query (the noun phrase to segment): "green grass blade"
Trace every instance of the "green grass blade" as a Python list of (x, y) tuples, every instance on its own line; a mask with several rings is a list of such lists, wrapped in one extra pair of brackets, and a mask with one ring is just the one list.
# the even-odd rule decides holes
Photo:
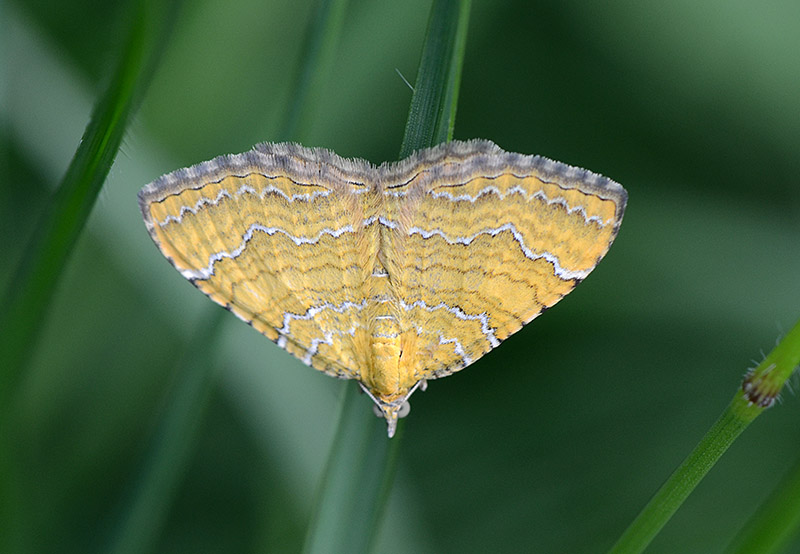
[[(6, 38), (0, 42), (0, 106), (9, 106), (9, 78), (10, 74), (8, 66), (10, 51), (9, 43), (12, 42)], [(0, 109), (0, 171), (5, 175), (9, 174), (10, 139), (8, 131), (8, 118), (5, 109)], [(5, 2), (0, 2), (0, 32), (4, 38), (10, 35), (8, 9)]]
[(0, 452), (2, 513), (8, 512), (8, 533), (0, 533), (3, 548), (9, 547), (8, 551), (24, 550), (25, 538), (15, 532), (24, 527), (20, 496), (22, 492), (15, 477), (21, 470), (14, 456), (17, 429), (14, 425), (14, 402), (16, 388), (33, 350), (37, 336), (64, 267), (84, 226), (116, 155), (128, 122), (143, 95), (160, 58), (161, 46), (167, 38), (178, 2), (158, 3), (151, 0), (137, 1), (132, 7), (131, 28), (117, 67), (107, 89), (98, 101), (75, 154), (58, 188), (40, 218), (36, 233), (28, 243), (25, 253), (0, 302)]
[(228, 312), (216, 308), (207, 314), (186, 351), (177, 371), (172, 393), (165, 404), (164, 412), (138, 475), (121, 504), (119, 517), (114, 518), (112, 533), (99, 551), (115, 554), (133, 554), (152, 551), (180, 483), (186, 463), (194, 449), (202, 418), (213, 388), (216, 359), (211, 353), (217, 342), (219, 324)]
[(745, 379), (742, 387), (720, 417), (697, 446), (647, 504), (609, 552), (616, 554), (628, 554), (642, 552), (659, 532), (703, 478), (735, 440), (759, 414), (773, 405), (782, 387), (800, 362), (800, 320), (794, 327), (753, 371)]
[(377, 532), (384, 506), (388, 497), (401, 433), (400, 426), (393, 440), (387, 438), (385, 421), (375, 416), (370, 406), (371, 401), (362, 394), (356, 383), (348, 383), (343, 388), (338, 425), (322, 480), (317, 500), (303, 551), (307, 554), (325, 552), (342, 552), (351, 553), (368, 552)]
[[(323, 476), (304, 548), (305, 553), (332, 552), (360, 553), (369, 551), (376, 537), (393, 479), (396, 459), (402, 436), (403, 421), (399, 422), (395, 437), (387, 440), (384, 420), (375, 417), (363, 397), (359, 400), (359, 388), (353, 383), (347, 386), (343, 395), (338, 427)], [(436, 0), (432, 7), (423, 52), (400, 155), (401, 159), (412, 152), (450, 139), (452, 135), (470, 6), (469, 1), (449, 0)]]
[(316, 107), (325, 90), (333, 63), (333, 59), (342, 31), (347, 0), (317, 0), (312, 13), (312, 20), (307, 30), (301, 55), (301, 62), (295, 75), (292, 88), (291, 101), (276, 140), (281, 141), (291, 140), (301, 142), (305, 139), (316, 116)]
[[(102, 551), (118, 554), (132, 554), (150, 551), (162, 528), (196, 441), (198, 427), (206, 407), (215, 367), (213, 353), (219, 333), (219, 325), (228, 313), (215, 306), (208, 309), (207, 318), (196, 340), (187, 345), (184, 360), (178, 370), (177, 380), (166, 401), (167, 408), (159, 423), (140, 470), (113, 523), (113, 531)], [(340, 32), (346, 0), (321, 0), (317, 5), (307, 34), (298, 72), (290, 95), (291, 103), (279, 134), (280, 139), (297, 139), (305, 119), (311, 119), (318, 96), (309, 89), (321, 86), (330, 71), (335, 45)]]
[(32, 352), (37, 333), (55, 290), (61, 273), (86, 222), (119, 148), (128, 122), (144, 92), (157, 63), (173, 17), (176, 2), (158, 3), (151, 0), (142, 0), (135, 4), (130, 35), (119, 64), (107, 90), (99, 100), (68, 169), (52, 199), (46, 209), (4, 296), (0, 309), (0, 378), (2, 385), (0, 400), (5, 407)]
[(784, 552), (791, 540), (797, 537), (800, 530), (800, 459), (794, 466), (759, 509), (750, 519), (726, 551), (729, 554), (775, 554)]
[(435, 1), (432, 7), (428, 30), (416, 81), (399, 158), (403, 159), (416, 150), (432, 146), (452, 139), (463, 62), (470, 8), (470, 0), (451, 0), (447, 1)]

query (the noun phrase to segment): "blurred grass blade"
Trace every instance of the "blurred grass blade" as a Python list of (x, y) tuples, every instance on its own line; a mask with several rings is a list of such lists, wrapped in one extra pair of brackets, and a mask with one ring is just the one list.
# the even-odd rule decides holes
[(452, 140), (463, 62), (470, 8), (470, 0), (451, 0), (447, 1), (435, 1), (432, 7), (426, 38), (418, 71), (399, 159), (405, 158), (414, 151)]
[(131, 116), (137, 107), (158, 61), (178, 3), (141, 0), (134, 4), (130, 34), (117, 68), (105, 93), (99, 100), (68, 169), (42, 216), (34, 234), (0, 304), (0, 401), (6, 407), (33, 349), (36, 337), (64, 267), (85, 224), (116, 155)]
[[(387, 439), (384, 420), (375, 417), (363, 397), (359, 400), (359, 390), (356, 383), (348, 383), (345, 388), (337, 430), (323, 476), (304, 548), (305, 553), (332, 552), (360, 553), (369, 551), (376, 537), (391, 487), (403, 426), (402, 420), (393, 439)], [(469, 0), (434, 0), (400, 156), (401, 159), (416, 150), (451, 140), (465, 46), (470, 4)]]
[[(8, 9), (5, 2), (0, 2), (0, 36), (5, 37), (0, 42), (0, 107), (9, 106), (9, 80), (10, 72), (8, 70), (11, 40), (7, 39), (10, 35), (10, 30)], [(4, 175), (9, 176), (10, 140), (8, 133), (8, 117), (6, 109), (0, 109), (0, 171)]]
[(213, 386), (216, 363), (216, 358), (211, 354), (216, 344), (219, 324), (228, 312), (215, 307), (200, 324), (177, 370), (172, 392), (166, 400), (163, 413), (139, 474), (121, 505), (121, 511), (112, 522), (112, 535), (98, 551), (114, 554), (134, 554), (152, 551), (163, 525), (170, 506), (177, 492), (186, 463), (194, 449), (203, 414), (208, 403)]
[(371, 408), (371, 400), (361, 393), (357, 383), (347, 382), (343, 387), (338, 425), (324, 473), (304, 548), (304, 553), (357, 553), (370, 551), (370, 546), (374, 540), (391, 487), (391, 482), (402, 431), (401, 425), (393, 439), (387, 439), (385, 421), (375, 416)]
[(800, 320), (755, 369), (748, 373), (741, 388), (720, 417), (697, 446), (648, 503), (612, 548), (610, 552), (617, 554), (641, 553), (659, 532), (703, 478), (735, 440), (759, 414), (773, 405), (782, 387), (800, 362)]
[[(120, 508), (119, 514), (112, 523), (113, 531), (102, 551), (117, 554), (133, 554), (151, 551), (161, 529), (183, 475), (183, 471), (193, 451), (199, 425), (206, 407), (214, 371), (214, 351), (219, 325), (227, 313), (214, 306), (208, 308), (207, 319), (196, 339), (186, 346), (183, 362), (178, 370), (177, 380), (166, 401), (166, 411), (159, 423), (139, 475)], [(279, 134), (282, 139), (298, 139), (296, 134), (301, 131), (301, 113), (310, 118), (314, 111), (319, 95), (308, 89), (321, 86), (330, 71), (333, 55), (329, 50), (334, 48), (341, 30), (346, 0), (321, 0), (317, 4), (307, 33), (299, 68), (290, 97), (291, 103)]]
[(797, 537), (800, 532), (800, 459), (778, 485), (770, 496), (750, 519), (726, 551), (729, 554), (774, 554), (785, 552), (791, 540)]
[(275, 141), (291, 140), (303, 143), (316, 116), (316, 107), (325, 92), (334, 57), (341, 33), (348, 0), (317, 0), (312, 11), (312, 20), (307, 30), (299, 63), (291, 90), (291, 102), (287, 109), (285, 119)]

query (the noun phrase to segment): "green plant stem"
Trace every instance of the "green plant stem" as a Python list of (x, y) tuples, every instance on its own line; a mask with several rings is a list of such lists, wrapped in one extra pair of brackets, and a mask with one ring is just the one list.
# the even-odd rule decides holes
[(452, 140), (465, 48), (471, 0), (446, 0), (433, 3), (420, 65), (418, 71), (399, 157), (403, 159), (414, 151)]
[(756, 416), (761, 409), (753, 406), (745, 407), (744, 417), (739, 415), (743, 404), (748, 404), (740, 392), (692, 452), (648, 503), (610, 551), (616, 554), (642, 552), (727, 449)]
[(797, 537), (800, 530), (800, 459), (794, 466), (750, 519), (726, 551), (729, 554), (776, 554), (784, 551), (793, 538)]
[(368, 552), (376, 534), (384, 506), (388, 498), (393, 471), (386, 469), (394, 467), (402, 432), (400, 427), (392, 440), (387, 439), (384, 419), (375, 416), (370, 406), (371, 401), (361, 393), (357, 383), (347, 383), (343, 388), (337, 430), (332, 445), (303, 551), (307, 553), (332, 552), (345, 552), (349, 553)]
[[(306, 553), (339, 552), (356, 554), (369, 551), (376, 537), (393, 479), (397, 454), (402, 436), (403, 422), (399, 422), (395, 437), (387, 440), (384, 422), (374, 417), (366, 402), (358, 401), (358, 387), (351, 382), (343, 395), (339, 422), (321, 483), (304, 547)], [(401, 159), (416, 150), (449, 140), (452, 136), (470, 6), (469, 0), (434, 0), (400, 155)]]
[(108, 88), (97, 104), (68, 170), (45, 210), (0, 305), (0, 405), (6, 406), (33, 351), (37, 334), (60, 277), (85, 224), (116, 155), (130, 117), (137, 107), (160, 57), (161, 47), (166, 40), (178, 2), (136, 1), (131, 31), (119, 64)]
[(720, 417), (692, 452), (668, 479), (626, 530), (609, 552), (616, 554), (628, 554), (642, 552), (659, 532), (703, 478), (735, 440), (755, 418), (772, 405), (781, 388), (800, 362), (800, 320), (794, 327), (753, 371), (745, 379), (743, 385)]

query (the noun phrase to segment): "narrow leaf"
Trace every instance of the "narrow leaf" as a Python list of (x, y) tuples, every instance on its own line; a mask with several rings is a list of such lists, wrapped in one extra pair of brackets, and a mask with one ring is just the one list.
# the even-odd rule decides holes
[[(337, 430), (324, 473), (304, 548), (305, 553), (332, 552), (360, 553), (369, 551), (376, 537), (391, 488), (403, 426), (401, 421), (394, 438), (388, 440), (384, 421), (374, 416), (366, 399), (360, 395), (357, 383), (348, 383), (345, 388)], [(449, 140), (452, 136), (470, 5), (469, 0), (435, 0), (432, 7), (423, 51), (400, 155), (401, 159), (416, 150)]]
[(665, 525), (703, 478), (750, 423), (765, 410), (773, 405), (780, 390), (800, 362), (800, 321), (793, 328), (754, 370), (748, 373), (741, 388), (720, 417), (693, 451), (669, 478), (630, 525), (610, 551), (616, 554), (641, 553)]

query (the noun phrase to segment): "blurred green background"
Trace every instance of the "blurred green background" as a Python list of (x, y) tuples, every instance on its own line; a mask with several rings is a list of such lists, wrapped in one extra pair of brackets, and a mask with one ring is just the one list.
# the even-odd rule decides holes
[[(398, 471), (377, 551), (389, 553), (502, 552), (600, 552), (606, 550), (727, 405), (745, 372), (800, 315), (800, 4), (795, 1), (548, 2), (474, 0), (455, 137), (491, 139), (507, 150), (541, 154), (608, 175), (626, 186), (631, 197), (621, 233), (605, 261), (573, 294), (478, 363), (414, 396), (412, 416), (406, 421)], [(23, 384), (19, 408), (22, 504), (14, 524), (36, 552), (98, 552), (132, 488), (175, 378), (176, 364), (213, 305), (164, 261), (146, 233), (136, 202), (136, 191), (162, 173), (275, 138), (311, 8), (310, 1), (187, 1), (156, 75), (60, 286)], [(231, 316), (226, 318), (214, 357), (215, 382), (186, 470), (174, 495), (155, 549), (159, 552), (293, 552), (300, 549), (335, 424), (342, 382), (315, 373)], [(126, 4), (96, 0), (21, 0), (0, 7), (3, 54), (0, 82), (4, 151), (0, 199), (0, 286), (6, 284), (52, 188), (68, 166), (96, 98), (113, 67), (127, 30)], [(397, 159), (411, 92), (394, 70), (414, 81), (430, 2), (353, 0), (335, 62), (307, 143), (378, 162)], [(649, 553), (719, 553), (800, 454), (800, 404), (787, 392), (783, 402), (762, 416), (734, 445), (653, 544)]]

